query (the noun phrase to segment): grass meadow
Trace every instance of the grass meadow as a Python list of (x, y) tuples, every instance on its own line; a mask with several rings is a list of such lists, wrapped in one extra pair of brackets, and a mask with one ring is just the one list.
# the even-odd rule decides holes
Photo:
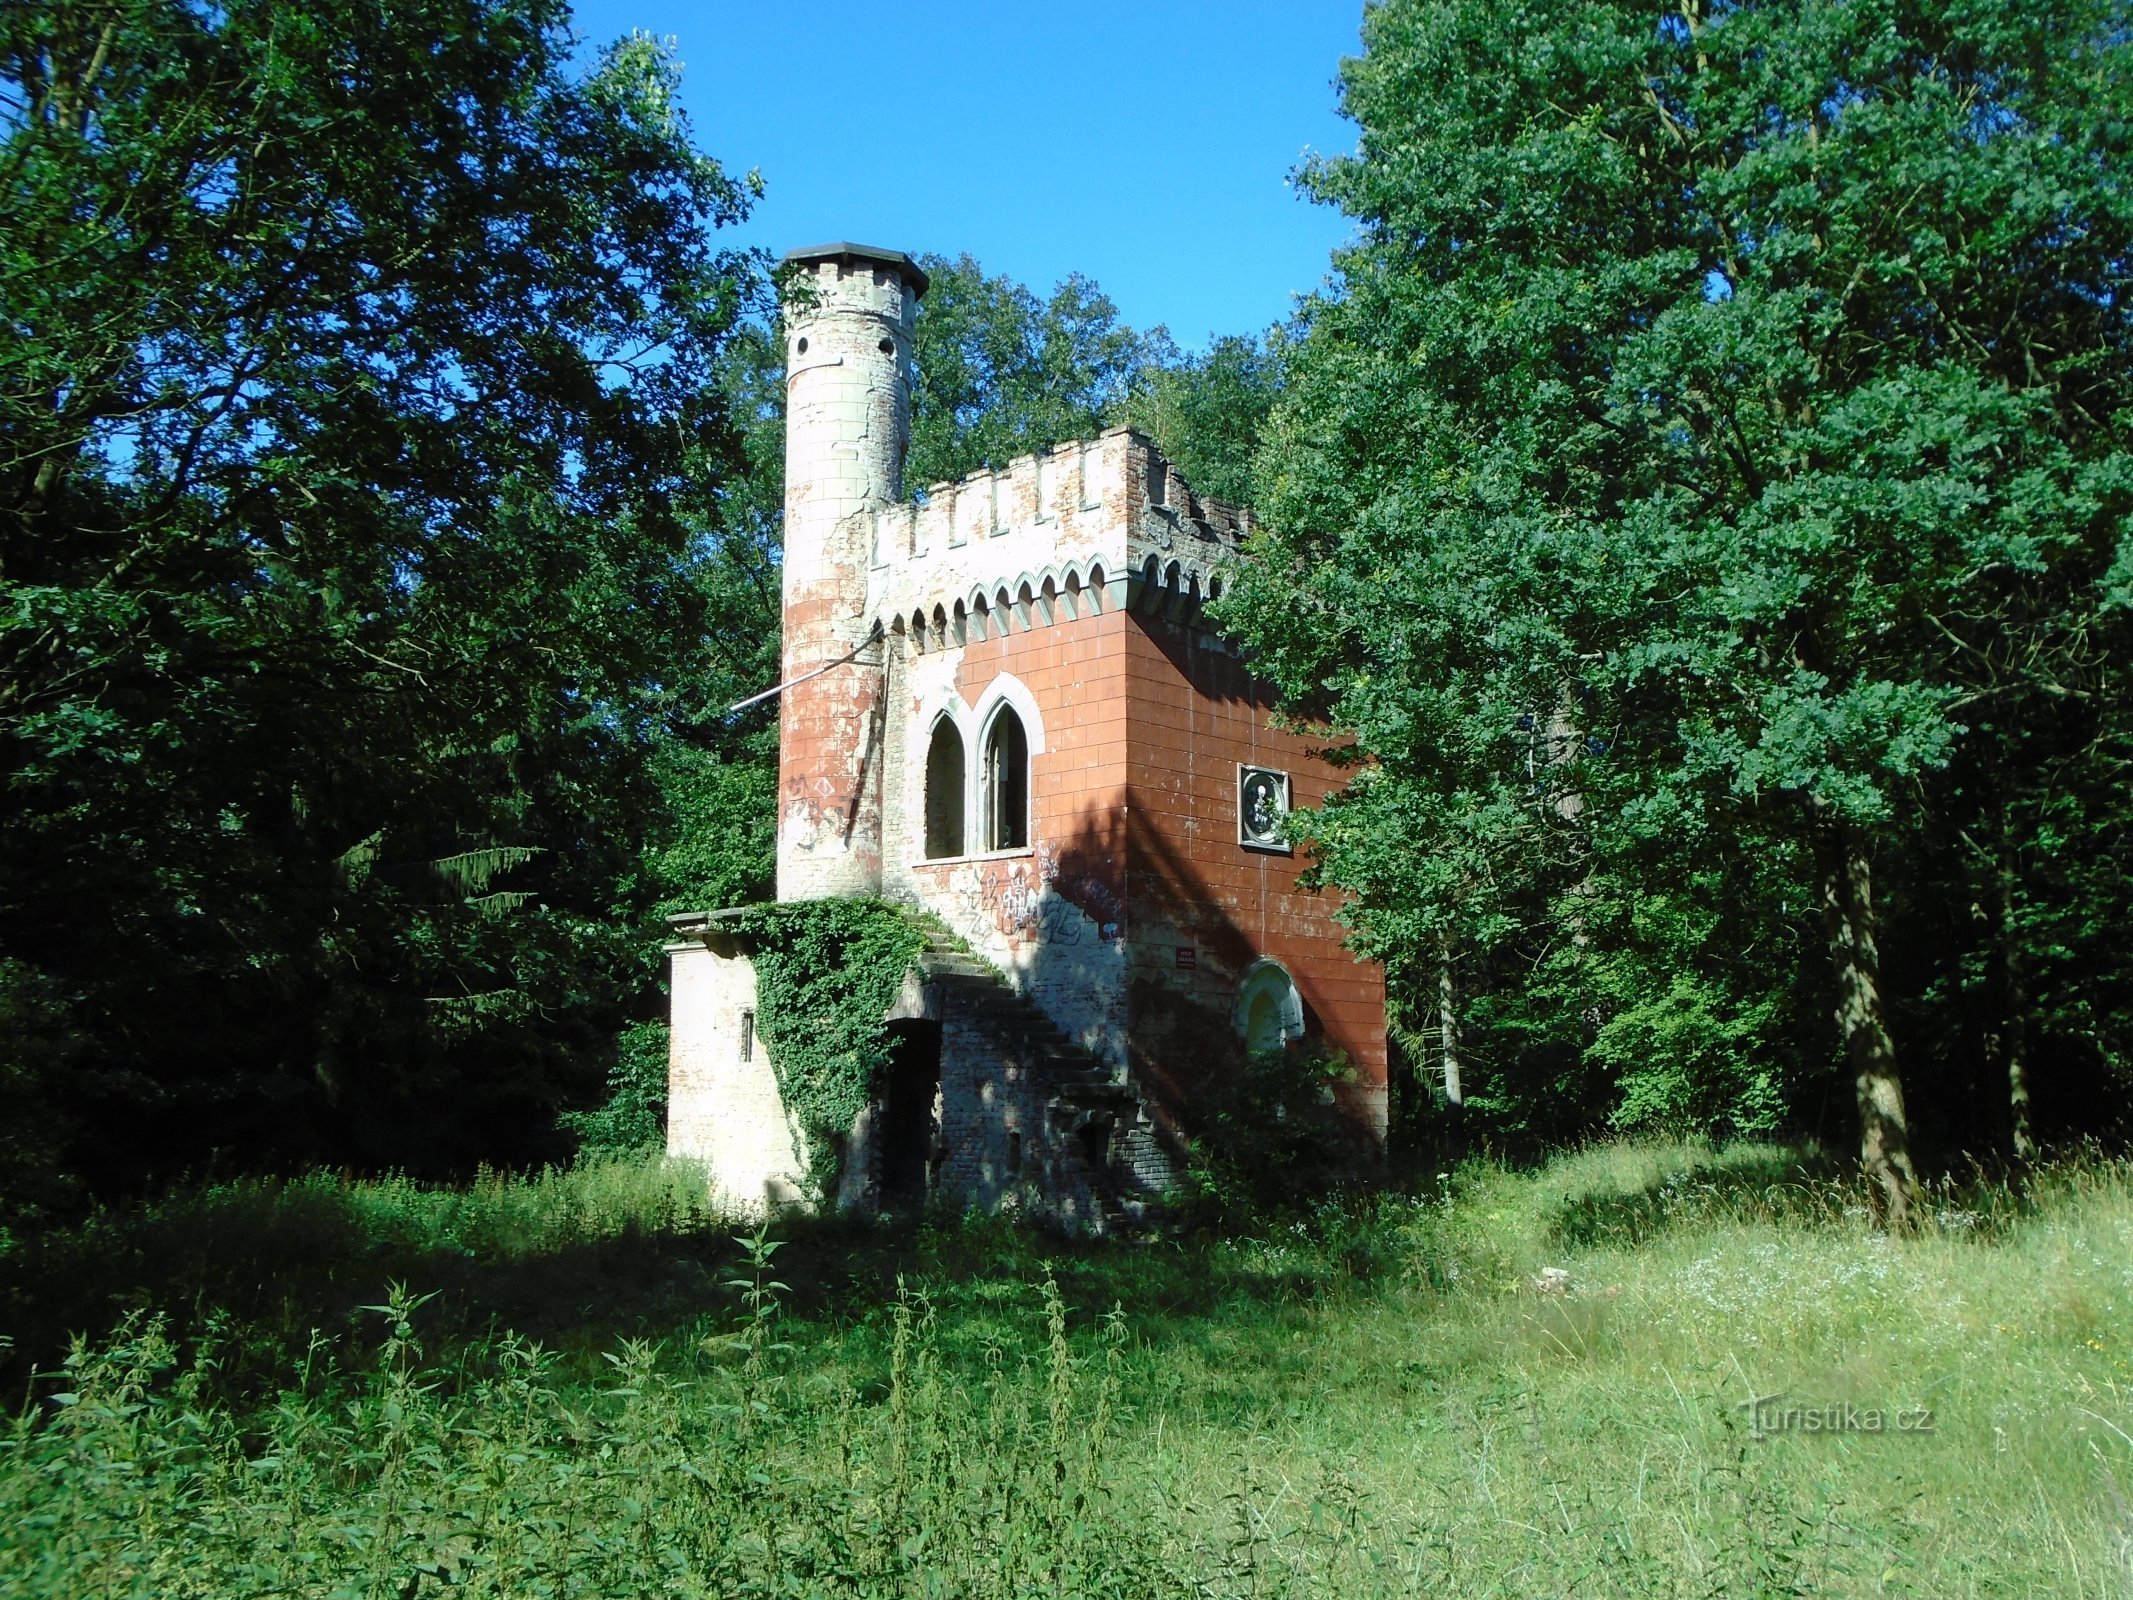
[(13, 1246), (0, 1259), (0, 1325), (16, 1416), (0, 1447), (0, 1600), (21, 1596), (1586, 1596), (2128, 1596), (2133, 1583), (2133, 1167), (2097, 1159), (2055, 1166), (2027, 1190), (1945, 1190), (1927, 1236), (1895, 1242), (1871, 1232), (1855, 1191), (1809, 1151), (1639, 1144), (1595, 1147), (1522, 1172), (1473, 1161), (1426, 1193), (1356, 1197), (1238, 1235), (1068, 1245), (991, 1221), (793, 1222), (750, 1240), (705, 1208), (695, 1170), (650, 1159), (444, 1189), (325, 1176), (200, 1187)]

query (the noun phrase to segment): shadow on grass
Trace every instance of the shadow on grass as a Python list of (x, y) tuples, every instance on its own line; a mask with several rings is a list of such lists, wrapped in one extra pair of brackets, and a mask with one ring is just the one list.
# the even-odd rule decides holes
[[(536, 1340), (586, 1371), (626, 1338), (690, 1344), (731, 1329), (739, 1318), (740, 1229), (643, 1176), (656, 1162), (616, 1180), (628, 1192), (589, 1204), (598, 1174), (484, 1180), (461, 1192), (326, 1176), (189, 1189), (20, 1243), (0, 1260), (0, 1392), (24, 1398), (33, 1370), (51, 1372), (76, 1335), (98, 1342), (130, 1314), (163, 1314), (178, 1339), (213, 1338), (222, 1386), (233, 1392), (271, 1393), (319, 1336), (350, 1360), (376, 1342), (383, 1324), (375, 1311), (396, 1283), (426, 1297), (415, 1330), (434, 1359), (508, 1331)], [(894, 1223), (792, 1216), (774, 1227), (784, 1320), (821, 1333), (876, 1322), (902, 1280), (923, 1289), (937, 1307), (983, 1310), (990, 1301), (1019, 1321), (1022, 1297), (1053, 1274), (1068, 1302), (1089, 1317), (1123, 1303), (1148, 1337), (1192, 1337), (1193, 1324), (1247, 1306), (1270, 1328), (1321, 1294), (1356, 1281), (1351, 1253), (1304, 1245), (1275, 1253), (1220, 1241), (1126, 1243), (1060, 1240), (1000, 1219), (921, 1217)]]
[[(1869, 1226), (1868, 1194), (1854, 1160), (1823, 1148), (1752, 1145), (1697, 1152), (1640, 1186), (1616, 1188), (1598, 1185), (1562, 1196), (1546, 1219), (1547, 1238), (1565, 1249), (1631, 1248), (1674, 1231), (1713, 1226), (1777, 1226), (1806, 1231), (1851, 1230)], [(1998, 1240), (2036, 1209), (2033, 1196), (2003, 1173), (1975, 1170), (1937, 1176), (1922, 1184), (1923, 1226)], [(2067, 1165), (2068, 1174), (2085, 1168), (2078, 1160)]]
[[(130, 1314), (162, 1314), (178, 1340), (213, 1339), (220, 1383), (233, 1393), (272, 1394), (320, 1337), (340, 1361), (365, 1360), (383, 1332), (377, 1308), (395, 1283), (426, 1297), (415, 1326), (433, 1361), (449, 1366), (460, 1352), (509, 1331), (537, 1341), (588, 1374), (625, 1339), (689, 1348), (732, 1330), (740, 1318), (738, 1228), (708, 1210), (700, 1171), (648, 1159), (524, 1177), (488, 1175), (455, 1189), (326, 1175), (193, 1187), (20, 1242), (0, 1257), (0, 1394), (25, 1397), (32, 1369), (51, 1371), (76, 1335), (100, 1342)], [(788, 1336), (874, 1365), (899, 1280), (923, 1291), (941, 1317), (944, 1347), (1008, 1338), (1049, 1274), (1082, 1324), (1119, 1305), (1143, 1340), (1202, 1348), (1209, 1371), (1241, 1370), (1311, 1324), (1323, 1302), (1382, 1292), (1450, 1294), (1520, 1267), (1488, 1256), (1489, 1234), (1451, 1194), (1403, 1196), (1388, 1189), (1237, 1231), (1145, 1241), (1067, 1241), (1000, 1219), (923, 1216), (896, 1223), (792, 1217), (777, 1224), (776, 1279)], [(1576, 1152), (1514, 1180), (1539, 1237), (1562, 1252), (1634, 1247), (1679, 1230), (1750, 1223), (1814, 1231), (1863, 1227), (1863, 1197), (1845, 1159), (1775, 1146), (1644, 1148)], [(1930, 1207), (1983, 1238), (2000, 1234), (2026, 1207), (2010, 1188), (1980, 1182), (1967, 1191), (1936, 1184)]]
[(1675, 1229), (1724, 1224), (1762, 1223), (1811, 1228), (1842, 1227), (1864, 1213), (1848, 1167), (1828, 1152), (1755, 1145), (1703, 1153), (1633, 1189), (1593, 1188), (1563, 1196), (1546, 1219), (1547, 1237), (1569, 1250), (1634, 1247)]

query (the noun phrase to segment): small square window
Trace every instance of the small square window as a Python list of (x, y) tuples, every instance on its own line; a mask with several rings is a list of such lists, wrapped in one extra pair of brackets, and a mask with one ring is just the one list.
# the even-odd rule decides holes
[(1284, 824), (1291, 805), (1290, 777), (1286, 772), (1257, 766), (1239, 765), (1238, 815), (1239, 842), (1247, 848), (1287, 854), (1293, 849), (1285, 835)]

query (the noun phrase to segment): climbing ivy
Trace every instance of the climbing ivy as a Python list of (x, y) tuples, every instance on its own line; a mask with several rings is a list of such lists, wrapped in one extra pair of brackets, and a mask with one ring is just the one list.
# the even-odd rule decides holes
[(757, 976), (757, 1031), (766, 1046), (788, 1114), (797, 1121), (806, 1140), (811, 1180), (825, 1196), (833, 1192), (844, 1138), (866, 1104), (890, 1049), (885, 1017), (913, 960), (925, 946), (925, 936), (905, 914), (876, 900), (832, 899), (750, 907), (727, 924), (748, 943)]

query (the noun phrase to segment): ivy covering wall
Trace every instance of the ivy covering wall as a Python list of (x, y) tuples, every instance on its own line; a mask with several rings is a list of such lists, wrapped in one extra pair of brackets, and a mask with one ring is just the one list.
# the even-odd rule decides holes
[(885, 1017), (926, 937), (906, 914), (877, 900), (832, 899), (750, 907), (726, 924), (748, 946), (757, 976), (757, 1031), (766, 1046), (787, 1112), (804, 1134), (811, 1182), (825, 1195), (834, 1191), (846, 1136), (868, 1101), (891, 1048)]

